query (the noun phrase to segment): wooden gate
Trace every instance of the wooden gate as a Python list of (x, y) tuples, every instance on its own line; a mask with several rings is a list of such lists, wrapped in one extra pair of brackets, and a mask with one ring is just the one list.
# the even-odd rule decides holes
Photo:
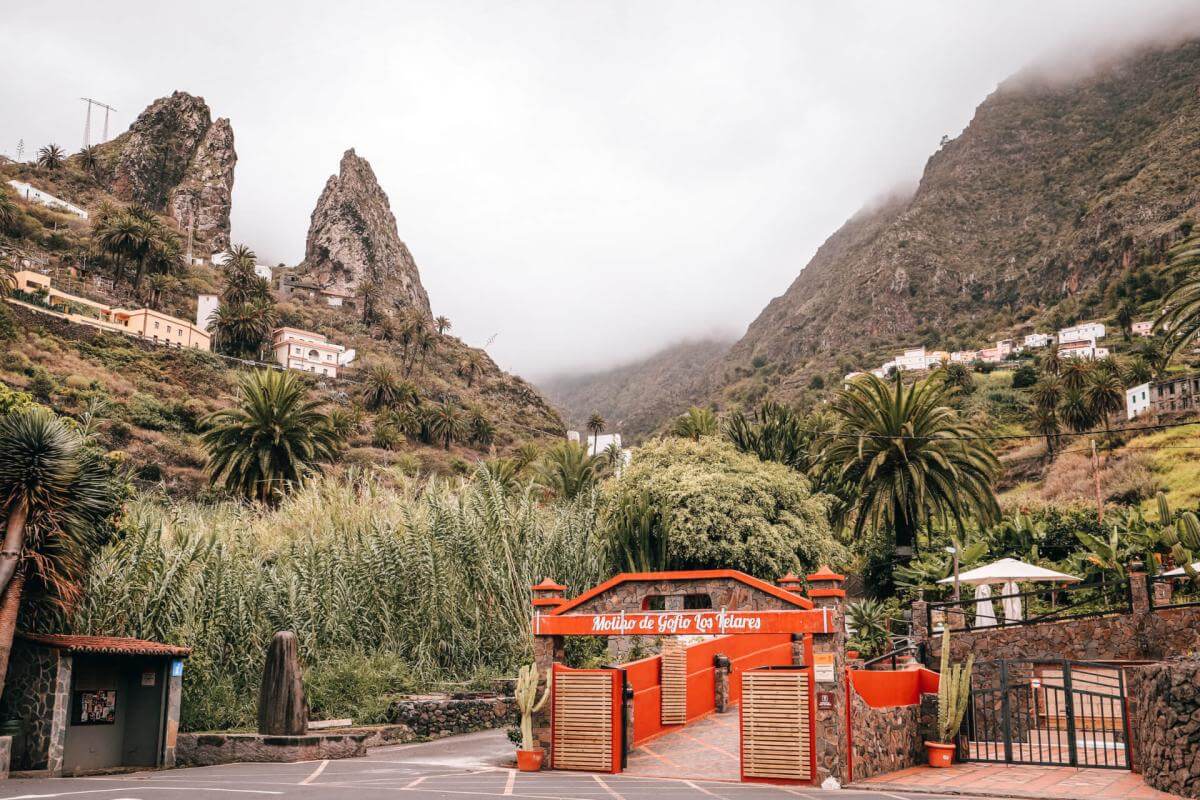
[(813, 776), (810, 718), (811, 669), (801, 667), (768, 667), (742, 673), (741, 731), (741, 772), (744, 780), (777, 780), (809, 782)]
[(552, 765), (555, 769), (578, 770), (615, 773), (620, 771), (622, 748), (622, 674), (619, 670), (599, 669), (589, 670), (573, 669), (555, 663), (553, 670), (552, 705), (551, 721)]

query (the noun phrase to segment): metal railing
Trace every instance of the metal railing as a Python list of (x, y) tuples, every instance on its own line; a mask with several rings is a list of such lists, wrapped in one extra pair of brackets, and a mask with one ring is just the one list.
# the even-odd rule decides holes
[[(1006, 595), (998, 595), (990, 597), (992, 615), (974, 598), (932, 603), (927, 605), (927, 630), (932, 634), (940, 633), (947, 625), (951, 631), (962, 631), (1015, 626), (1132, 612), (1132, 598), (1128, 579), (1113, 582), (1084, 584), (1057, 588), (1049, 587)], [(1010, 619), (1006, 615), (1008, 606), (1020, 604), (1021, 613)]]
[(1152, 576), (1146, 575), (1146, 588), (1150, 610), (1173, 608), (1180, 608), (1200, 606), (1200, 580), (1194, 579), (1187, 575), (1166, 577), (1162, 575)]

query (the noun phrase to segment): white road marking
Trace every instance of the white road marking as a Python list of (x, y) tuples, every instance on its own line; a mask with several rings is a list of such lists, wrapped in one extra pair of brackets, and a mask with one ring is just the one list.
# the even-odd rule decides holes
[(597, 784), (601, 787), (616, 800), (624, 800), (623, 796), (615, 791), (606, 784), (598, 774), (593, 774), (593, 778)]
[(428, 776), (420, 776), (404, 786), (402, 789), (411, 789), (417, 786), (425, 780)]
[[(41, 800), (45, 798), (53, 798), (94, 793), (100, 793), (128, 791), (128, 787), (120, 787), (121, 788), (81, 790), (47, 794), (33, 794), (13, 796), (5, 798), (0, 798), (0, 800)], [(282, 791), (219, 788), (213, 787), (181, 787), (164, 785), (155, 787), (159, 789), (181, 791), (201, 791), (274, 795), (281, 795)]]
[(319, 766), (310, 774), (305, 779), (300, 782), (300, 785), (307, 785), (312, 783), (315, 779), (321, 775), (331, 762), (327, 759), (320, 762)]
[(503, 795), (508, 796), (512, 795), (516, 776), (516, 771), (509, 768)]

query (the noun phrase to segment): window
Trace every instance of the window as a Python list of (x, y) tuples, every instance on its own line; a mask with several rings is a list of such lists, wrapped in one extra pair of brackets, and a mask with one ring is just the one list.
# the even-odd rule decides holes
[(159, 321), (155, 320), (154, 323), (154, 328), (157, 329), (159, 328)]
[(328, 374), (328, 369), (324, 367), (322, 367), (322, 374), (327, 376), (329, 373)]
[(308, 356), (310, 360), (319, 360), (319, 355), (318, 351), (314, 349), (310, 349)]

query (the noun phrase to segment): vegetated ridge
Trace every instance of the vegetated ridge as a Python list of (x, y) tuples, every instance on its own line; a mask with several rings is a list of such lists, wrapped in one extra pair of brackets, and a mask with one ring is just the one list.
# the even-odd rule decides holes
[(702, 388), (701, 380), (710, 366), (727, 352), (731, 341), (718, 338), (707, 338), (676, 343), (642, 360), (596, 372), (571, 375), (559, 375), (538, 381), (538, 386), (561, 413), (570, 427), (582, 431), (592, 413), (599, 413), (605, 420), (607, 429), (621, 433), (626, 441), (635, 443), (660, 427), (662, 422), (688, 404)]
[(1162, 274), (1165, 250), (1191, 227), (1200, 197), (1200, 42), (1193, 41), (1166, 50), (1144, 50), (1067, 85), (1029, 70), (1004, 82), (978, 108), (969, 126), (930, 157), (914, 195), (891, 198), (854, 216), (824, 243), (785, 293), (771, 301), (727, 355), (708, 371), (706, 397), (724, 406), (751, 406), (765, 399), (802, 402), (815, 386), (836, 387), (847, 372), (872, 368), (904, 347), (924, 345), (947, 350), (981, 347), (1003, 335), (1056, 328), (1085, 319), (1110, 317), (1120, 297), (1132, 298), (1145, 318), (1167, 287)]

